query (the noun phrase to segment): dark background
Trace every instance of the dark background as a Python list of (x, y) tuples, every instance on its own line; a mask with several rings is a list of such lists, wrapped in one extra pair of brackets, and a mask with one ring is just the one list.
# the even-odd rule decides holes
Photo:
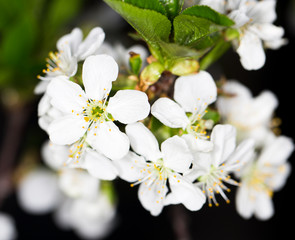
[[(293, 196), (295, 180), (293, 172), (287, 182), (286, 186), (279, 192), (275, 193), (273, 198), (275, 209), (275, 214), (273, 218), (267, 221), (260, 221), (253, 218), (245, 220), (238, 215), (235, 209), (235, 189), (232, 187), (232, 192), (228, 194), (232, 204), (227, 204), (220, 199), (220, 206), (209, 208), (206, 204), (199, 212), (190, 212), (180, 205), (166, 207), (159, 217), (152, 217), (141, 205), (137, 197), (137, 188), (129, 188), (129, 184), (118, 179), (115, 184), (119, 197), (119, 203), (118, 207), (119, 221), (117, 226), (112, 233), (106, 240), (119, 239), (179, 239), (175, 236), (187, 235), (196, 240), (211, 239), (225, 239), (229, 240), (242, 239), (284, 239), (287, 235), (289, 239), (294, 239), (294, 200)], [(279, 100), (279, 106), (274, 114), (282, 119), (281, 130), (283, 135), (294, 138), (294, 110), (295, 96), (293, 84), (294, 78), (294, 56), (295, 18), (293, 9), (294, 1), (277, 1), (277, 18), (275, 25), (285, 27), (285, 37), (289, 40), (289, 44), (277, 50), (270, 50), (266, 51), (267, 58), (265, 66), (261, 69), (256, 71), (247, 71), (243, 69), (235, 52), (230, 50), (215, 64), (207, 70), (218, 76), (221, 72), (229, 79), (237, 79), (252, 89), (254, 96), (267, 89), (275, 93)], [(11, 193), (6, 199), (0, 210), (11, 214), (15, 220), (18, 233), (20, 239), (80, 239), (71, 231), (61, 231), (52, 220), (52, 214), (37, 216), (26, 213), (19, 207), (15, 194)], [(82, 15), (77, 18), (68, 28), (74, 27), (82, 20), (90, 18), (97, 20), (98, 24), (103, 27), (106, 33), (106, 40), (112, 42), (123, 41), (126, 45), (136, 43), (125, 34), (133, 31), (118, 15), (111, 10), (101, 1), (88, 0)], [(36, 109), (35, 107), (22, 141), (28, 140), (32, 132), (40, 134), (45, 140), (47, 136), (38, 127)], [(294, 153), (289, 160), (294, 170)]]

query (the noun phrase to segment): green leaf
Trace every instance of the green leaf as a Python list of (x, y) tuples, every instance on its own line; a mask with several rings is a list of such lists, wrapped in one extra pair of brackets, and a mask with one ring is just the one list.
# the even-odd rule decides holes
[(230, 26), (234, 25), (234, 22), (229, 18), (225, 15), (219, 13), (207, 6), (195, 5), (195, 6), (185, 9), (181, 14), (194, 16), (196, 17), (203, 18), (209, 20), (218, 25), (225, 26), (229, 27)]
[(166, 12), (164, 7), (160, 2), (160, 0), (128, 0), (124, 0), (125, 3), (128, 3), (132, 5), (142, 9), (146, 9), (153, 10), (160, 13), (164, 15), (166, 15)]
[(167, 58), (173, 60), (173, 59), (186, 58), (192, 58), (197, 59), (204, 55), (205, 52), (203, 51), (197, 51), (197, 50), (186, 46), (182, 46), (178, 44), (174, 43), (160, 42), (160, 46), (162, 50), (163, 55)]
[(210, 36), (210, 35), (220, 31), (223, 29), (221, 27), (206, 19), (188, 15), (181, 14), (175, 18), (173, 23), (174, 29), (174, 38), (175, 42), (181, 45), (192, 46), (196, 45), (201, 39)]
[(127, 3), (119, 1), (113, 0), (103, 0), (124, 18), (143, 38), (144, 40), (155, 48), (159, 49), (159, 41), (168, 41), (171, 29), (171, 23), (167, 17), (155, 11), (147, 9), (143, 9), (139, 8)]
[(163, 5), (164, 6), (166, 11), (169, 18), (169, 19), (173, 20), (174, 16), (175, 17), (181, 12), (184, 1), (185, 0), (159, 0)]

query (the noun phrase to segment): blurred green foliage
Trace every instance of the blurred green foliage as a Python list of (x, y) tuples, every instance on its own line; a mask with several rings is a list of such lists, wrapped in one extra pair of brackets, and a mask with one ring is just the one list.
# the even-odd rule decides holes
[(6, 89), (13, 89), (19, 94), (19, 98), (23, 101), (28, 100), (33, 97), (33, 89), (39, 80), (36, 77), (42, 70), (45, 66), (45, 59), (49, 51), (54, 51), (56, 42), (60, 36), (64, 35), (64, 28), (69, 22), (75, 18), (81, 9), (83, 0), (16, 0), (10, 1), (4, 0), (0, 0), (0, 7), (1, 11), (0, 18), (0, 93)]

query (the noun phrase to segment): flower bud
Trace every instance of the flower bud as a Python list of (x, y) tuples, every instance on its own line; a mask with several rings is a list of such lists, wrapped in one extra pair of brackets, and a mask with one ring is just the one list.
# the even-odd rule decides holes
[(177, 60), (174, 64), (170, 70), (172, 74), (180, 76), (185, 75), (186, 75), (197, 72), (199, 69), (199, 62), (193, 59), (180, 59), (182, 60)]
[(133, 74), (138, 75), (140, 71), (142, 64), (142, 60), (139, 54), (132, 52), (128, 53), (130, 54), (129, 63), (131, 70)]
[(158, 81), (158, 80), (161, 76), (162, 73), (165, 69), (163, 65), (161, 63), (157, 62), (153, 62), (146, 67), (145, 67), (141, 73), (140, 78), (140, 80), (143, 84), (147, 85), (151, 85)]

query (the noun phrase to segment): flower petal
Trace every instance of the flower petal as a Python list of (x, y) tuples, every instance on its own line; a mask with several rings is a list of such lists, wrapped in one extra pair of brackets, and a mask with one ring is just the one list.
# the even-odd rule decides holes
[(120, 159), (114, 160), (114, 163), (117, 168), (119, 173), (119, 177), (126, 181), (130, 182), (134, 182), (138, 180), (138, 179), (142, 179), (143, 174), (141, 171), (146, 164), (145, 160), (143, 157), (136, 154), (130, 151), (129, 151), (127, 155)]
[(183, 139), (178, 136), (173, 136), (164, 141), (161, 145), (161, 149), (163, 154), (164, 166), (173, 170), (177, 172), (181, 172), (182, 173), (188, 170), (193, 161), (193, 157), (184, 139)]
[(84, 92), (81, 87), (77, 84), (70, 81), (65, 77), (57, 77), (51, 81), (47, 88), (47, 93), (48, 95), (51, 99), (50, 103), (55, 107), (61, 111), (65, 113), (72, 113), (72, 111), (80, 113), (83, 111), (83, 105), (84, 107), (87, 103), (86, 104), (87, 99)]
[(236, 207), (237, 211), (243, 218), (248, 219), (253, 215), (254, 211), (254, 209), (255, 201), (251, 200), (251, 196), (250, 187), (249, 189), (247, 185), (243, 185), (238, 188), (236, 196)]
[(75, 142), (81, 138), (84, 134), (87, 128), (85, 126), (85, 121), (82, 116), (68, 115), (65, 116), (60, 118), (56, 120), (55, 120), (49, 125), (48, 130), (49, 137), (52, 142), (56, 144), (66, 145), (67, 144), (71, 144)]
[(246, 31), (242, 38), (241, 36), (239, 47), (236, 50), (238, 54), (239, 54), (241, 63), (243, 67), (247, 70), (256, 70), (261, 68), (264, 64), (266, 59), (263, 47), (262, 42), (258, 36), (253, 33), (249, 31)]
[(141, 122), (136, 122), (138, 123), (128, 124), (126, 127), (126, 133), (129, 137), (131, 146), (134, 151), (148, 160), (154, 161), (159, 159), (162, 155), (159, 149), (158, 141), (148, 128), (144, 126)]
[(105, 34), (102, 28), (98, 27), (96, 27), (92, 29), (87, 36), (79, 45), (76, 53), (75, 54), (78, 60), (83, 60), (87, 58), (89, 56), (95, 53), (102, 44), (105, 38)]
[(204, 71), (200, 71), (199, 73), (185, 76), (182, 76), (177, 79), (175, 83), (174, 98), (183, 108), (187, 112), (195, 112), (197, 107), (207, 108), (207, 106), (216, 100), (217, 94), (217, 88), (215, 83), (213, 79), (210, 74)]
[(292, 139), (284, 136), (279, 136), (271, 143), (266, 147), (265, 147), (258, 160), (259, 165), (267, 164), (280, 165), (286, 162), (289, 157), (294, 150), (294, 144)]
[(192, 153), (204, 152), (208, 152), (212, 151), (213, 147), (214, 147), (212, 142), (207, 140), (205, 140), (198, 138), (196, 140), (196, 137), (190, 134), (185, 134), (181, 136), (186, 142), (189, 148)]
[(255, 206), (255, 211), (254, 213), (257, 218), (261, 220), (267, 220), (271, 218), (273, 216), (274, 212), (274, 208), (272, 200), (268, 193), (262, 191), (258, 193), (257, 193), (256, 197)]
[(135, 90), (118, 90), (114, 96), (110, 98), (106, 112), (111, 113), (115, 120), (117, 120), (125, 124), (132, 123), (145, 118), (149, 115), (150, 107), (148, 100), (147, 95), (143, 92)]
[[(141, 184), (140, 184), (138, 192), (138, 197), (142, 205), (146, 210), (150, 211), (151, 215), (156, 216), (158, 216), (161, 212), (163, 208), (164, 199), (165, 198), (161, 199), (158, 192), (157, 184), (153, 184), (150, 186), (143, 183)], [(164, 191), (165, 195), (168, 190), (166, 186), (162, 185), (164, 186), (164, 189), (161, 191)]]
[(128, 153), (130, 146), (129, 140), (127, 136), (127, 135), (120, 131), (118, 127), (113, 123), (113, 122), (109, 121), (107, 122), (99, 123), (97, 130), (93, 127), (87, 136), (87, 140), (89, 144), (107, 157), (113, 160), (115, 159), (119, 159), (123, 157)]
[(60, 51), (64, 51), (64, 49), (69, 47), (71, 52), (72, 57), (76, 51), (77, 51), (78, 47), (82, 40), (83, 36), (82, 30), (78, 28), (74, 28), (71, 32), (72, 33), (67, 34), (60, 38), (57, 42), (57, 49)]
[(221, 164), (232, 154), (235, 149), (236, 145), (236, 131), (234, 127), (230, 125), (226, 124), (227, 125), (216, 125), (213, 129), (211, 136), (211, 140), (214, 144), (214, 148), (212, 154), (213, 159), (212, 160), (214, 166), (217, 166)]
[(92, 199), (96, 197), (97, 195), (100, 184), (100, 181), (96, 178), (88, 174), (87, 172), (80, 169), (70, 168), (65, 168), (60, 171), (59, 176), (59, 186), (62, 191), (68, 196), (72, 198), (85, 198)]
[(116, 178), (118, 174), (118, 172), (112, 161), (101, 154), (93, 150), (88, 148), (86, 151), (84, 162), (83, 161), (82, 168), (86, 168), (90, 175), (96, 178), (104, 180), (112, 180)]
[[(197, 187), (179, 175), (178, 178), (169, 178), (169, 182), (171, 190), (171, 196), (166, 198), (165, 205), (168, 205), (169, 202), (173, 203), (182, 203), (185, 207), (191, 211), (196, 211), (202, 208), (202, 207), (206, 200), (205, 194)], [(170, 198), (176, 198), (172, 201), (171, 202), (172, 199)]]
[(170, 99), (168, 98), (160, 98), (153, 104), (151, 110), (151, 114), (154, 116), (165, 125), (172, 128), (181, 128), (185, 129), (189, 123), (188, 117), (186, 115), (184, 110), (176, 103)]
[(83, 65), (82, 76), (83, 82), (85, 87), (85, 91), (89, 99), (101, 100), (104, 99), (111, 89), (112, 85), (112, 81), (115, 81), (118, 75), (118, 65), (112, 57), (107, 55), (102, 54), (98, 55), (87, 57)]

